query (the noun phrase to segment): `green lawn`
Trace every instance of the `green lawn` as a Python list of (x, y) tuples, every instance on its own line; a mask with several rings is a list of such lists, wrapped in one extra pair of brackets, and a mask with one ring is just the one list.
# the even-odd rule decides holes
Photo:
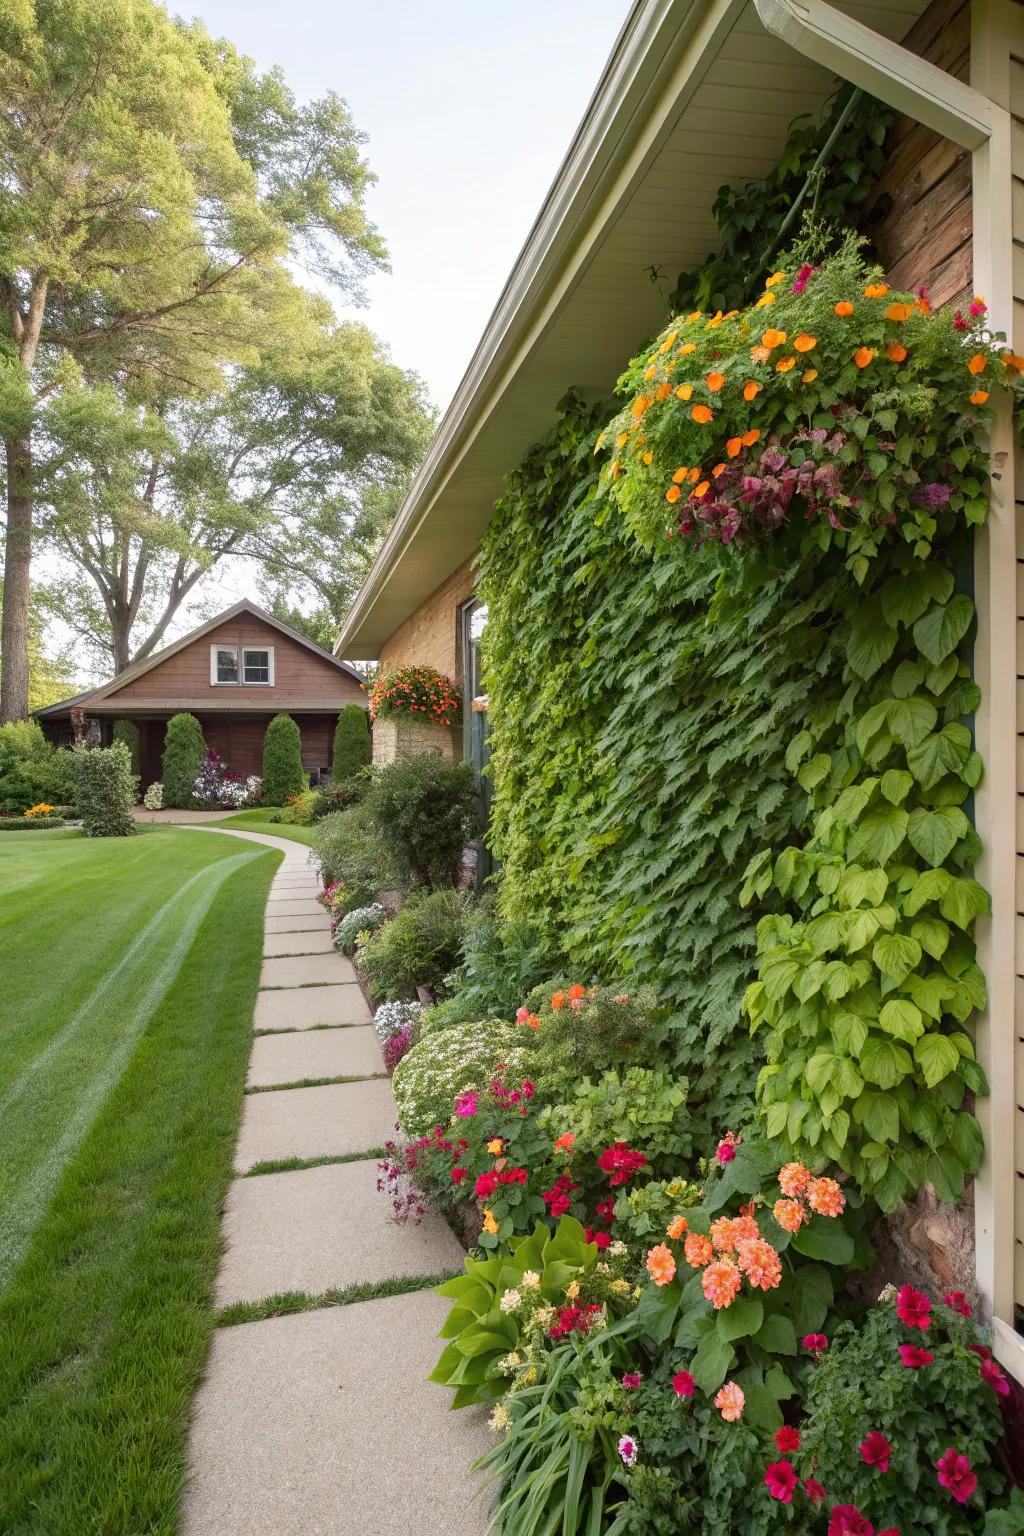
[(0, 940), (5, 984), (0, 992), (0, 1530), (7, 1536), (170, 1536), (176, 1529), (189, 1402), (203, 1366), (211, 1324), (212, 1285), (219, 1253), (219, 1209), (227, 1183), (244, 1081), (261, 950), (263, 904), (278, 854), (236, 841), (162, 827), (127, 840), (89, 840), (74, 832), (19, 833), (0, 842)]
[(264, 809), (258, 808), (233, 813), (221, 819), (204, 823), (208, 826), (218, 826), (262, 832), (292, 840), (312, 846), (315, 830), (311, 827), (269, 821), (269, 817), (274, 814), (272, 808)]

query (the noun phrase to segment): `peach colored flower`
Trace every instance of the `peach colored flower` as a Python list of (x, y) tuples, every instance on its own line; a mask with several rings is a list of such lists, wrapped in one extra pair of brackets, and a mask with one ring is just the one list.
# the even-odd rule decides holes
[(982, 405), (989, 399), (989, 392), (981, 389), (972, 392), (968, 401), (973, 405)]
[(660, 1287), (667, 1285), (674, 1279), (676, 1272), (676, 1261), (673, 1254), (666, 1244), (662, 1243), (653, 1247), (648, 1253), (646, 1260), (646, 1267), (656, 1285)]
[(782, 1270), (781, 1261), (778, 1253), (772, 1244), (763, 1239), (740, 1242), (738, 1252), (738, 1260), (740, 1268), (754, 1289), (770, 1290), (777, 1288), (782, 1278)]
[(673, 1240), (680, 1240), (688, 1230), (688, 1222), (686, 1217), (680, 1214), (674, 1217), (668, 1225), (666, 1229), (666, 1233), (669, 1238)]
[(810, 1182), (810, 1174), (806, 1167), (800, 1162), (792, 1162), (783, 1166), (780, 1171), (778, 1181), (783, 1194), (788, 1197), (795, 1198), (805, 1194)]
[(691, 1231), (686, 1236), (684, 1246), (684, 1253), (686, 1261), (691, 1267), (697, 1269), (710, 1263), (714, 1255), (714, 1250), (711, 1240), (708, 1236)]
[(734, 1252), (740, 1242), (758, 1239), (761, 1234), (756, 1222), (751, 1215), (747, 1214), (735, 1218), (723, 1217), (717, 1218), (711, 1225), (710, 1233), (713, 1246), (716, 1252)]
[(838, 1217), (845, 1207), (845, 1198), (838, 1183), (830, 1178), (820, 1177), (811, 1180), (807, 1193), (808, 1203), (813, 1211), (829, 1217)]
[(718, 372), (710, 372), (706, 377), (705, 381), (706, 385), (710, 392), (715, 393), (720, 392), (726, 381), (726, 376)]
[(767, 361), (770, 355), (770, 349), (762, 345), (755, 345), (751, 350), (752, 359), (757, 362), (763, 362)]
[(742, 1284), (742, 1275), (737, 1265), (726, 1259), (717, 1259), (705, 1268), (702, 1275), (702, 1288), (706, 1298), (717, 1311), (730, 1306)]
[(723, 1419), (729, 1422), (736, 1422), (741, 1418), (745, 1403), (745, 1396), (742, 1389), (735, 1382), (727, 1382), (718, 1392), (715, 1398), (715, 1405), (719, 1410)]
[(699, 424), (709, 424), (713, 419), (713, 412), (710, 407), (702, 404), (698, 404), (691, 407), (690, 413), (693, 420)]
[(780, 1227), (791, 1233), (796, 1233), (807, 1218), (807, 1211), (800, 1201), (795, 1199), (780, 1199), (775, 1202), (773, 1209), (773, 1216)]

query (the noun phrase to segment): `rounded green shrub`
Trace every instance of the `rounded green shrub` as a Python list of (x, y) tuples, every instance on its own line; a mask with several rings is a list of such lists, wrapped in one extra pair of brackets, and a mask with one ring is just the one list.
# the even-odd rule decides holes
[(133, 721), (126, 719), (119, 719), (114, 722), (112, 735), (114, 742), (122, 741), (127, 746), (130, 754), (132, 772), (137, 778), (140, 772), (140, 741), (138, 728)]
[(357, 704), (351, 704), (344, 707), (338, 717), (334, 738), (332, 773), (332, 783), (343, 783), (369, 764), (371, 760), (371, 746), (367, 711)]
[[(455, 1099), (467, 1090), (484, 1088), (499, 1064), (504, 1063), (509, 1077), (522, 1077), (526, 1071), (527, 1054), (517, 1043), (517, 1027), (501, 1020), (485, 1020), (456, 1025), (414, 1045), (395, 1068), (392, 1085), (402, 1131), (412, 1139), (429, 1133), (435, 1125), (447, 1126), (452, 1119)], [(373, 937), (379, 938), (390, 924)]]
[(131, 835), (136, 828), (130, 811), (137, 798), (137, 781), (131, 770), (131, 757), (127, 745), (120, 740), (108, 748), (81, 749), (75, 753), (76, 793), (77, 806), (87, 837), (110, 837)]
[(378, 929), (362, 948), (359, 964), (367, 976), (374, 996), (386, 1000), (412, 999), (419, 987), (437, 989), (459, 961), (466, 908), (466, 898), (450, 888), (431, 892), (417, 892), (410, 896), (393, 919)]
[(454, 885), (458, 879), (463, 852), (480, 826), (476, 779), (471, 763), (455, 761), (432, 754), (419, 754), (396, 761), (376, 772), (365, 802), (390, 847), (404, 881), (410, 886), (442, 887)]
[(167, 725), (164, 744), (162, 781), (164, 788), (163, 805), (169, 808), (192, 809), (196, 804), (194, 792), (195, 781), (206, 755), (206, 745), (199, 722), (194, 715), (184, 712), (172, 716)]
[(301, 759), (301, 736), (298, 726), (290, 715), (281, 712), (271, 720), (266, 731), (263, 750), (262, 801), (264, 805), (283, 806), (290, 796), (300, 794), (308, 787)]
[(325, 884), (340, 883), (344, 888), (343, 911), (371, 904), (380, 892), (397, 888), (397, 874), (382, 836), (362, 803), (345, 810), (331, 813), (315, 823), (314, 846)]

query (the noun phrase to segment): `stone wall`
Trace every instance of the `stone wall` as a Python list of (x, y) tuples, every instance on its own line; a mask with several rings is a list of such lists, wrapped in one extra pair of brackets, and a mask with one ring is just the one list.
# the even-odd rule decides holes
[(452, 728), (402, 717), (377, 719), (373, 728), (373, 764), (378, 767), (386, 766), (400, 758), (432, 752), (446, 758), (453, 758), (455, 754), (454, 734)]

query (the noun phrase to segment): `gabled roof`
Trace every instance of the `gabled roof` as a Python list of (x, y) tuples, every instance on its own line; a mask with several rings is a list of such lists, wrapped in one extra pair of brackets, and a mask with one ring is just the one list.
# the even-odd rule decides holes
[(293, 627), (275, 617), (248, 599), (243, 599), (161, 650), (132, 664), (110, 681), (96, 688), (33, 711), (33, 716), (42, 718), (63, 714), (71, 708), (99, 703), (118, 693), (125, 685), (134, 681), (185, 648), (241, 614), (249, 614), (301, 645), (358, 683), (364, 683), (364, 677), (355, 669)]
[[(475, 552), (507, 475), (552, 424), (558, 399), (573, 385), (595, 401), (609, 396), (625, 363), (666, 318), (664, 291), (681, 271), (698, 267), (718, 243), (713, 204), (719, 188), (761, 178), (775, 165), (795, 116), (821, 113), (838, 83), (832, 70), (806, 58), (765, 29), (753, 0), (636, 0), (573, 141), (381, 552), (344, 618), (335, 653), (370, 659), (417, 607)], [(835, 9), (894, 41), (902, 38), (925, 9), (928, 0), (838, 0)]]

